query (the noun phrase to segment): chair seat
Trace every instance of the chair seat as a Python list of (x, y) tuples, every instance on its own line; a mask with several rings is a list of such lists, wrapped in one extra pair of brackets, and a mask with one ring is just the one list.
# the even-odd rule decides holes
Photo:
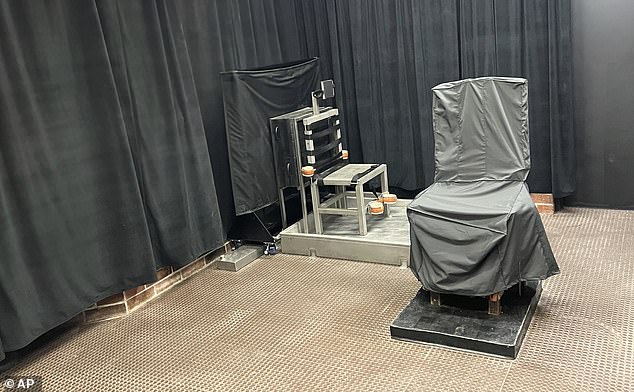
[(341, 185), (344, 183), (352, 184), (354, 177), (362, 174), (368, 171), (378, 165), (375, 164), (347, 164), (341, 168), (331, 173), (322, 179), (324, 185)]
[(411, 252), (411, 268), (426, 289), (436, 292), (478, 296), (483, 296), (505, 290), (522, 280), (544, 279), (559, 271), (546, 237), (540, 217), (523, 182), (519, 181), (476, 181), (472, 182), (436, 182), (417, 196), (408, 207), (408, 218), (410, 222)]

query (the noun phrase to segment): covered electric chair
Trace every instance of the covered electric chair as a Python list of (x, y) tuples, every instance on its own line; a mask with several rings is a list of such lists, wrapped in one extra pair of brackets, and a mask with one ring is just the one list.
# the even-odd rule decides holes
[(411, 233), (411, 254), (410, 267), (425, 289), (433, 294), (446, 293), (469, 296), (501, 296), (502, 292), (520, 282), (545, 279), (559, 272), (540, 217), (525, 184), (530, 167), (528, 112), (528, 88), (526, 79), (501, 77), (484, 77), (440, 84), (433, 89), (433, 122), (435, 137), (435, 182), (412, 201), (407, 210)]

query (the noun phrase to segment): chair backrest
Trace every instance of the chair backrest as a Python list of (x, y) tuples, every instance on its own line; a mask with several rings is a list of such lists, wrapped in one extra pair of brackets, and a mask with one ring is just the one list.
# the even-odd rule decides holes
[(525, 181), (530, 168), (530, 154), (528, 126), (528, 88), (526, 79), (503, 77), (483, 77), (440, 84), (433, 88), (433, 122), (435, 138), (435, 156), (436, 164), (435, 181), (464, 181), (497, 180)]
[(342, 150), (342, 135), (340, 126), (339, 111), (335, 108), (331, 108), (318, 114), (307, 117), (303, 119), (303, 135), (302, 164), (313, 166), (317, 172), (321, 172), (339, 163), (343, 162)]

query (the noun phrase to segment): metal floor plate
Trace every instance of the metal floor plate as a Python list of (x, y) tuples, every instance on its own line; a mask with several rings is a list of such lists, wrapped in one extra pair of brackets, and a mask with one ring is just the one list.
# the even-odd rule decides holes
[(394, 266), (287, 255), (263, 257), (238, 272), (206, 269), (125, 318), (71, 329), (37, 350), (9, 373), (13, 375), (40, 375), (47, 391), (170, 391), (253, 390), (472, 391), (634, 391), (634, 212), (587, 209), (569, 209), (543, 218), (562, 273), (544, 282), (542, 297), (517, 360), (508, 360), (424, 344), (416, 344), (390, 339), (389, 325), (416, 293), (420, 285), (409, 271)]

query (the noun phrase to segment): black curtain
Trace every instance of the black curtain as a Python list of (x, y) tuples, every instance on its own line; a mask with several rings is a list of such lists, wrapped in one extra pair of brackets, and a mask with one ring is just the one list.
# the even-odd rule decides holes
[(219, 247), (224, 240), (203, 124), (181, 24), (170, 2), (68, 2), (66, 1), (0, 2), (0, 223), (0, 248), (2, 252), (2, 272), (0, 276), (0, 361), (6, 351), (16, 350), (106, 296), (154, 280), (157, 267), (164, 265), (183, 265), (207, 250)]
[(388, 164), (390, 185), (408, 190), (422, 189), (433, 181), (434, 167), (434, 143), (431, 122), (431, 88), (439, 83), (460, 78), (457, 6), (454, 1), (417, 1), (354, 0), (345, 2), (329, 1), (327, 19), (331, 25), (332, 52), (339, 105), (343, 110), (343, 119), (351, 160), (359, 162), (384, 162)]
[(319, 59), (314, 58), (303, 61), (222, 73), (221, 78), (225, 123), (234, 206), (236, 215), (245, 215), (261, 210), (278, 202), (279, 198), (276, 169), (274, 158), (273, 142), (269, 128), (269, 119), (309, 106), (311, 93), (319, 84)]
[(433, 179), (434, 166), (431, 115), (431, 87), (439, 83), (464, 78), (489, 75), (525, 77), (529, 82), (529, 101), (532, 169), (528, 181), (531, 191), (552, 193), (559, 198), (571, 194), (575, 188), (574, 132), (572, 121), (570, 0), (508, 0), (406, 1), (362, 0), (339, 2), (332, 0), (326, 3), (332, 50), (333, 74), (337, 82), (352, 161), (386, 162), (390, 170), (390, 185), (414, 192), (429, 185)]
[(439, 83), (463, 78), (487, 75), (518, 76), (528, 78), (531, 122), (532, 168), (528, 182), (532, 191), (554, 193), (556, 197), (564, 197), (575, 190), (574, 172), (575, 168), (572, 118), (570, 10), (570, 0), (484, 0), (480, 2), (435, 0), (417, 1), (353, 0), (341, 2), (335, 0), (213, 1), (180, 1), (177, 6), (184, 29), (207, 137), (225, 227), (230, 227), (234, 216), (220, 90), (219, 71), (258, 67), (316, 56), (321, 58), (321, 77), (335, 79), (338, 105), (342, 110), (346, 144), (353, 162), (387, 162), (390, 169), (390, 184), (405, 194), (417, 192), (432, 182), (434, 173), (433, 138), (431, 119), (431, 88)]
[(158, 266), (169, 265), (178, 266), (193, 260), (206, 250), (219, 246), (224, 239), (211, 164), (195, 83), (182, 25), (172, 1), (122, 1), (97, 1), (97, 8), (105, 43), (131, 150), (152, 242), (155, 260)]
[(630, 181), (634, 159), (634, 133), (631, 128), (634, 121), (634, 91), (631, 84), (634, 79), (634, 25), (631, 20), (634, 15), (634, 2), (627, 0), (611, 1), (609, 7), (603, 2), (588, 0), (575, 0), (572, 5), (573, 25), (573, 50), (575, 105), (575, 119), (577, 166), (577, 189), (574, 195), (566, 200), (566, 204), (605, 208), (634, 209), (634, 182)]
[(527, 181), (532, 192), (553, 193), (556, 198), (568, 196), (575, 191), (575, 157), (573, 120), (571, 15), (570, 0), (484, 0), (478, 1), (460, 0), (459, 14), (461, 78), (493, 75), (522, 77), (528, 79), (529, 93), (529, 127), (531, 147), (531, 170)]

